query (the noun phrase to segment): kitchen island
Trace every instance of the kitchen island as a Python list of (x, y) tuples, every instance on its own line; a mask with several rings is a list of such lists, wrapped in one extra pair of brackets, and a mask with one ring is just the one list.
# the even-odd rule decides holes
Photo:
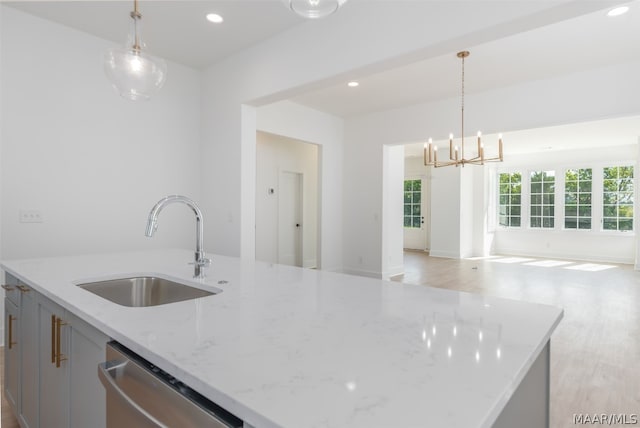
[[(563, 316), (561, 308), (333, 273), (237, 259), (216, 255), (205, 279), (193, 279), (192, 252), (184, 250), (164, 250), (129, 253), (7, 261), (1, 264), (3, 269), (64, 309), (177, 378), (251, 426), (258, 428), (328, 428), (509, 427), (547, 427), (549, 414), (549, 343), (551, 334)], [(119, 306), (76, 286), (81, 283), (138, 276), (157, 276), (218, 293), (189, 301), (142, 308)]]

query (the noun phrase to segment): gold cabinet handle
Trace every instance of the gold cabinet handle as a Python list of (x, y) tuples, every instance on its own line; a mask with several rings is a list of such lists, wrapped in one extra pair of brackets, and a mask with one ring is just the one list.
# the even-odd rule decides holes
[(13, 323), (16, 319), (17, 318), (9, 314), (8, 321), (8, 327), (9, 331), (8, 332), (8, 348), (12, 350), (13, 346), (17, 344), (17, 342), (13, 341)]
[(13, 286), (5, 284), (1, 285), (2, 288), (7, 291), (13, 291), (15, 288)]
[(61, 361), (67, 360), (67, 357), (61, 353), (61, 326), (67, 325), (67, 323), (62, 321), (62, 319), (58, 318), (56, 320), (56, 357), (55, 355), (56, 368), (59, 368), (61, 365)]
[(28, 287), (24, 285), (17, 285), (17, 287), (21, 292), (26, 293), (31, 291), (32, 290)]
[(54, 364), (56, 360), (56, 347), (55, 349), (56, 343), (56, 317), (55, 315), (51, 315), (51, 363)]

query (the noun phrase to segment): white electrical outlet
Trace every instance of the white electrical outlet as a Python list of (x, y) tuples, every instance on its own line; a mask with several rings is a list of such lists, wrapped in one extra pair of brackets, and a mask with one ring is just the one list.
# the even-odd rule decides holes
[(19, 210), (19, 219), (20, 223), (43, 223), (43, 216), (41, 211), (37, 210)]

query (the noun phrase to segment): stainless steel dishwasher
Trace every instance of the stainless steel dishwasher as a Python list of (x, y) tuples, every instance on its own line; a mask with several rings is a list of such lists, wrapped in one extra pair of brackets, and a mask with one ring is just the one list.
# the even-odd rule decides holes
[(228, 412), (152, 364), (118, 343), (111, 342), (107, 344), (107, 361), (98, 366), (98, 375), (107, 392), (107, 428), (136, 427), (152, 427), (243, 428), (243, 421)]

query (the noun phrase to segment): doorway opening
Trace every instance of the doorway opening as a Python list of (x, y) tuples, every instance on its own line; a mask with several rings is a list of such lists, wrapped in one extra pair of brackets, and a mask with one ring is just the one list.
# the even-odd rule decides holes
[(429, 169), (424, 166), (421, 150), (423, 145), (405, 145), (403, 199), (403, 249), (410, 250), (429, 251), (430, 247), (431, 212), (430, 199), (431, 182)]
[(404, 180), (403, 195), (403, 248), (407, 250), (429, 251), (428, 204), (428, 197), (429, 195), (428, 182), (424, 176), (406, 176)]
[(256, 260), (316, 269), (318, 262), (318, 223), (319, 199), (318, 170), (319, 160), (318, 145), (274, 134), (258, 131), (256, 137)]

